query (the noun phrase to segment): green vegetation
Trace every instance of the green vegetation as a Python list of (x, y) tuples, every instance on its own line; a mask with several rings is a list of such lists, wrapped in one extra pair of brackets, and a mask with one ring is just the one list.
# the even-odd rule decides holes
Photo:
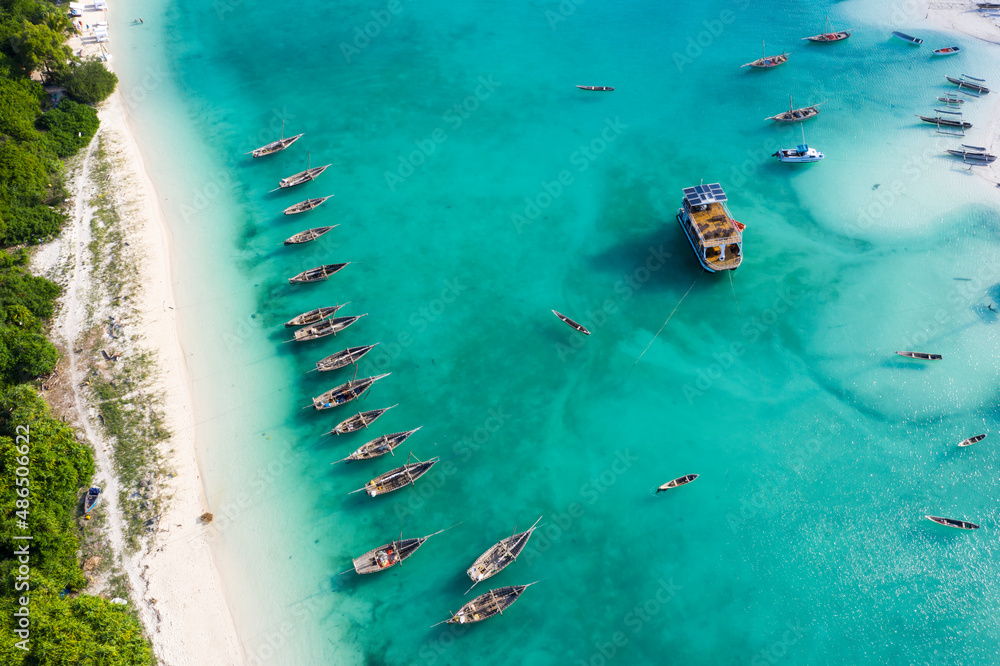
[(98, 129), (99, 123), (96, 112), (92, 107), (76, 103), (68, 99), (62, 101), (59, 106), (46, 112), (39, 118), (38, 125), (49, 132), (49, 136), (54, 144), (57, 155), (61, 157), (68, 157), (76, 154), (79, 150), (88, 145)]
[(88, 59), (79, 64), (66, 67), (59, 70), (57, 80), (65, 89), (68, 95), (79, 102), (87, 104), (96, 104), (106, 99), (113, 93), (118, 81), (117, 76), (105, 68), (101, 61), (94, 59)]

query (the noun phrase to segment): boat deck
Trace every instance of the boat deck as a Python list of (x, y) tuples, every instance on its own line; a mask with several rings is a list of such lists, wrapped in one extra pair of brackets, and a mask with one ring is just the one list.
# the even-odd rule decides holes
[(702, 210), (695, 210), (693, 206), (690, 215), (693, 222), (693, 226), (700, 239), (707, 245), (716, 245), (725, 240), (740, 242), (740, 234), (721, 203), (714, 202), (709, 204)]

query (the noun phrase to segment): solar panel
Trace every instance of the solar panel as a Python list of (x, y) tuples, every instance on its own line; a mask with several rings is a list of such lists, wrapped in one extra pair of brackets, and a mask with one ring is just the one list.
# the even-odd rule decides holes
[(719, 183), (701, 185), (683, 189), (683, 193), (686, 200), (692, 205), (699, 205), (726, 201), (727, 197)]

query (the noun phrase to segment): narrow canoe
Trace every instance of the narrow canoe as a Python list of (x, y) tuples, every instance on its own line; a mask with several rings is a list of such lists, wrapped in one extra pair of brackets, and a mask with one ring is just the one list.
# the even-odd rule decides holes
[(306, 270), (289, 279), (290, 284), (318, 282), (327, 279), (346, 267), (351, 262), (328, 264)]
[(308, 199), (290, 206), (283, 211), (285, 215), (291, 215), (306, 212), (312, 210), (320, 205), (333, 196), (333, 194), (325, 197), (315, 198)]
[(896, 351), (896, 354), (908, 358), (920, 360), (942, 360), (942, 356), (939, 354), (909, 351)]
[(658, 487), (656, 493), (688, 484), (692, 482), (699, 477), (699, 474), (688, 474), (665, 483)]
[(944, 526), (953, 527), (958, 529), (971, 530), (979, 529), (979, 525), (962, 520), (926, 515), (925, 518), (939, 524)]
[(592, 333), (582, 325), (568, 317), (558, 312), (559, 311), (552, 310), (553, 314), (554, 314), (561, 320), (565, 323), (579, 332), (588, 335)]
[(462, 624), (479, 622), (499, 614), (511, 606), (532, 583), (527, 585), (508, 586), (492, 590), (475, 598), (463, 606), (446, 622), (450, 624)]
[(984, 433), (974, 436), (962, 441), (957, 445), (960, 447), (966, 447), (979, 442), (986, 438), (987, 434)]

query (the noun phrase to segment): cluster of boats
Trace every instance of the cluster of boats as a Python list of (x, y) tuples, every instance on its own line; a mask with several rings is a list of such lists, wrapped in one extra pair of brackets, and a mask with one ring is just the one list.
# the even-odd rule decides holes
[[(964, 119), (961, 109), (968, 98), (974, 99), (990, 92), (983, 79), (964, 74), (959, 77), (945, 76), (946, 80), (958, 88), (955, 92), (938, 96), (937, 100), (945, 105), (946, 109), (934, 108), (935, 116), (916, 115), (924, 122), (935, 125), (939, 134), (957, 137), (965, 137), (965, 130), (972, 128), (972, 124)], [(986, 147), (961, 144), (960, 148), (945, 150), (948, 154), (960, 158), (970, 169), (974, 166), (987, 166), (996, 160), (996, 156), (988, 152)]]

